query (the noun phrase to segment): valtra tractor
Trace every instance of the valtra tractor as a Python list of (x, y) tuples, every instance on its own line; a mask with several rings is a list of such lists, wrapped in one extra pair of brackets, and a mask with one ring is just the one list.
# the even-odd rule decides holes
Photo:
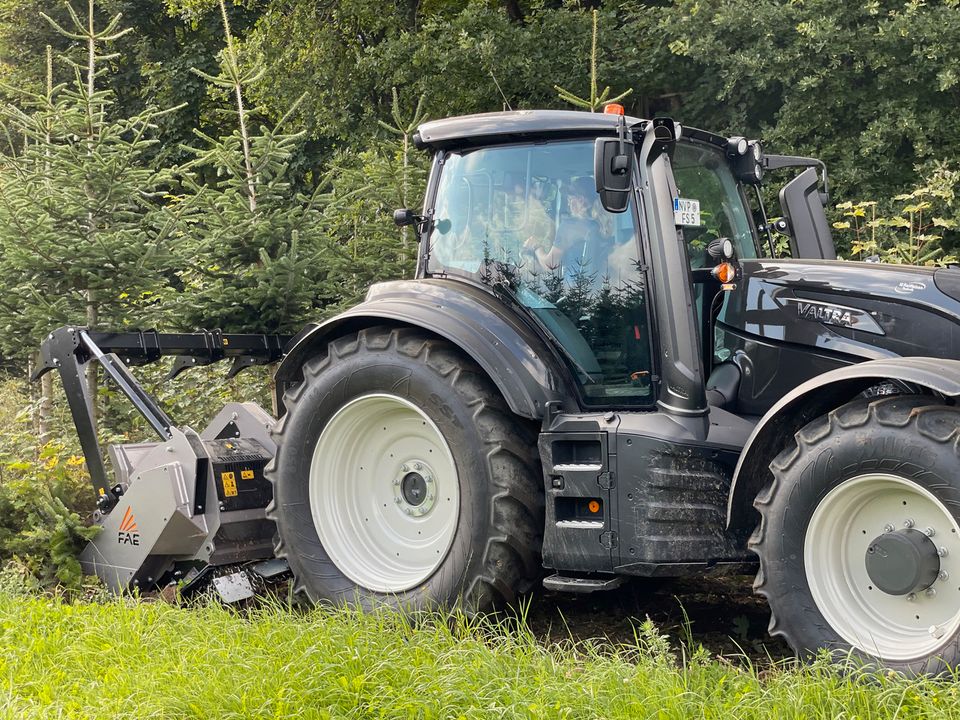
[[(414, 141), (434, 158), (422, 210), (398, 209), (396, 223), (415, 227), (420, 243), (416, 278), (371, 286), (364, 302), (291, 338), (205, 333), (108, 332), (62, 327), (44, 342), (41, 373), (60, 372), (99, 501), (99, 533), (82, 554), (83, 565), (117, 592), (180, 581), (186, 588), (211, 580), (227, 599), (248, 596), (257, 579), (290, 569), (295, 589), (312, 602), (415, 609), (459, 604), (471, 612), (508, 604), (540, 583), (553, 590), (581, 593), (613, 589), (629, 576), (668, 577), (719, 571), (756, 573), (754, 589), (770, 603), (771, 629), (803, 656), (823, 648), (908, 672), (938, 673), (960, 658), (960, 270), (837, 261), (824, 211), (826, 171), (815, 159), (766, 154), (759, 142), (683, 127), (667, 117), (644, 121), (615, 112), (519, 111), (450, 118), (422, 124)], [(250, 403), (230, 404), (201, 432), (175, 424), (139, 385), (127, 368), (175, 354), (175, 371), (230, 357), (236, 369), (278, 361), (274, 415)], [(110, 446), (108, 476), (81, 376), (90, 362), (98, 363), (157, 431), (153, 442)], [(768, 222), (758, 188), (770, 171), (798, 168), (780, 192), (781, 218)], [(790, 237), (790, 258), (773, 257), (773, 225)]]

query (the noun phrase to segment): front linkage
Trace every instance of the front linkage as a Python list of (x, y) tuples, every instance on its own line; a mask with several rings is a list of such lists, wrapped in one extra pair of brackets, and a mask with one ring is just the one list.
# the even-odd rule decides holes
[(97, 361), (163, 441), (171, 439), (173, 422), (130, 373), (128, 366), (138, 366), (155, 362), (163, 356), (177, 356), (168, 377), (172, 379), (188, 368), (205, 365), (224, 359), (233, 359), (229, 378), (248, 367), (273, 363), (283, 357), (285, 347), (290, 338), (276, 335), (241, 334), (225, 334), (218, 330), (189, 333), (159, 333), (155, 331), (103, 332), (75, 326), (64, 326), (50, 333), (41, 346), (40, 362), (31, 379), (35, 381), (51, 370), (59, 372), (100, 509), (106, 513), (118, 502), (115, 487), (108, 480), (96, 432), (93, 407), (85, 379), (86, 368), (91, 361)]

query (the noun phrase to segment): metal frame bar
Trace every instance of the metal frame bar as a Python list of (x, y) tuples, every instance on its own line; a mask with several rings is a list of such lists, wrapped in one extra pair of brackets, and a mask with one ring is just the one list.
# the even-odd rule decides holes
[(246, 334), (224, 334), (218, 330), (193, 333), (160, 333), (151, 330), (116, 333), (93, 331), (83, 327), (65, 326), (51, 332), (41, 345), (41, 359), (32, 377), (34, 382), (52, 369), (59, 372), (100, 509), (105, 512), (115, 505), (119, 495), (109, 482), (97, 433), (93, 406), (88, 390), (85, 375), (88, 364), (95, 361), (102, 366), (107, 376), (115, 383), (162, 440), (170, 439), (174, 422), (129, 372), (128, 365), (144, 365), (158, 360), (163, 356), (177, 355), (170, 378), (188, 367), (209, 364), (228, 357), (234, 360), (231, 376), (251, 365), (268, 364), (282, 358), (289, 339), (282, 336)]

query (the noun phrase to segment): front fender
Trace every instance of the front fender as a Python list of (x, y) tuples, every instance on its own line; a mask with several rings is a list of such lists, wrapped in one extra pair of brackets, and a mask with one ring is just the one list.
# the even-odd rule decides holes
[(913, 357), (903, 357), (865, 362), (827, 372), (802, 384), (783, 397), (763, 416), (748, 439), (738, 461), (728, 498), (727, 523), (731, 529), (747, 529), (757, 520), (752, 504), (755, 497), (770, 480), (769, 464), (794, 434), (812, 420), (848, 402), (867, 389), (884, 382), (901, 381), (950, 398), (960, 398), (960, 360)]
[(371, 287), (364, 302), (329, 320), (309, 327), (301, 334), (278, 368), (276, 376), (276, 401), (278, 414), (283, 412), (282, 394), (286, 388), (301, 381), (303, 364), (319, 352), (325, 352), (326, 344), (339, 336), (375, 325), (403, 325), (421, 328), (453, 343), (478, 364), (496, 385), (513, 412), (529, 419), (542, 419), (546, 402), (574, 397), (564, 390), (568, 375), (555, 353), (539, 335), (531, 329), (516, 311), (491, 293), (464, 282), (441, 279), (425, 279), (381, 283)]

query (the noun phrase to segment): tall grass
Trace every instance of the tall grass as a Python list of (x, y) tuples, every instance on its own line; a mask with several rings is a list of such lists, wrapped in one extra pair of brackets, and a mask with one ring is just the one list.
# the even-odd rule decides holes
[(316, 610), (304, 616), (276, 606), (242, 616), (216, 605), (187, 611), (162, 604), (109, 601), (102, 604), (69, 604), (58, 600), (0, 593), (0, 717), (9, 718), (409, 718), (717, 718), (909, 718), (960, 717), (957, 687), (952, 681), (908, 680), (894, 676), (842, 674), (822, 661), (809, 666), (779, 665), (763, 669), (711, 659), (704, 651), (688, 649), (678, 656), (648, 623), (638, 628), (634, 644), (613, 648), (597, 643), (541, 646), (521, 622), (495, 624), (436, 616), (416, 624), (393, 613), (361, 615), (347, 611)]

